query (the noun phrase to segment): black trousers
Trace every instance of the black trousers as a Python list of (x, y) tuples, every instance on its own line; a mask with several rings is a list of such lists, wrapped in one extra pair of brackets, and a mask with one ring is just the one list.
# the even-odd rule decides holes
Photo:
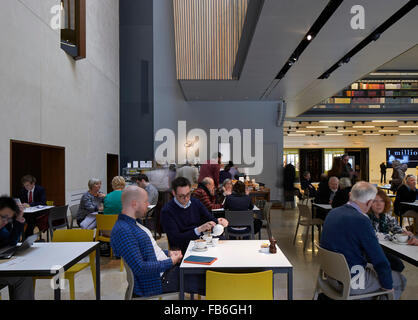
[[(177, 265), (168, 270), (163, 274), (161, 278), (163, 294), (168, 293), (178, 292), (180, 289), (180, 273), (179, 266)], [(205, 273), (201, 275), (185, 275), (184, 280), (184, 291), (188, 293), (197, 294), (204, 296), (206, 295), (206, 278)], [(133, 294), (134, 298), (141, 297)]]
[(386, 182), (386, 172), (383, 173), (382, 171), (381, 174), (380, 183), (384, 182), (385, 184)]

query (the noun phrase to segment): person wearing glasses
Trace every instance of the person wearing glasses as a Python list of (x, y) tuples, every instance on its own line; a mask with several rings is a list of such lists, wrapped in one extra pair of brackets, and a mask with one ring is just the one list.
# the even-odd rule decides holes
[[(18, 206), (14, 199), (3, 195), (0, 199), (0, 249), (10, 246), (15, 246), (18, 242), (23, 232), (25, 221), (23, 214), (24, 211), (23, 206)], [(32, 278), (30, 277), (0, 277), (0, 287), (9, 286), (12, 295), (9, 299), (13, 300), (34, 300), (34, 294)]]
[(180, 249), (184, 256), (190, 241), (198, 239), (202, 236), (204, 231), (210, 231), (216, 224), (220, 224), (224, 227), (228, 227), (228, 221), (223, 218), (216, 219), (199, 200), (191, 197), (191, 185), (190, 181), (182, 177), (178, 177), (172, 183), (172, 193), (174, 198), (164, 206), (161, 212), (161, 223), (164, 231), (167, 235), (170, 248)]

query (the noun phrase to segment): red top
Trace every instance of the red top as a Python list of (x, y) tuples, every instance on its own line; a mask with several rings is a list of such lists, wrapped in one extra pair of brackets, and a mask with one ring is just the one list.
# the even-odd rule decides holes
[(210, 212), (214, 209), (218, 209), (222, 208), (222, 204), (216, 204), (215, 199), (217, 198), (214, 196), (210, 197), (206, 192), (206, 191), (200, 188), (197, 188), (193, 193), (193, 197), (199, 200), (208, 210)]
[(213, 179), (215, 184), (216, 189), (217, 188), (219, 184), (219, 175), (221, 166), (216, 162), (212, 160), (212, 161), (209, 160), (206, 164), (202, 164), (200, 169), (199, 180), (198, 178), (198, 183), (202, 182), (204, 178), (209, 177)]

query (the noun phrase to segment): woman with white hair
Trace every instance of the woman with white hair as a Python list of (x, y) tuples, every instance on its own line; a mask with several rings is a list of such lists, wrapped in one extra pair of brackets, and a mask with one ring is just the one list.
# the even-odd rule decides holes
[(336, 193), (333, 199), (331, 204), (333, 209), (341, 206), (345, 204), (349, 201), (349, 195), (351, 191), (352, 186), (350, 178), (346, 177), (344, 177), (339, 180), (339, 189)]
[[(95, 216), (91, 213), (97, 212), (103, 210), (103, 203), (105, 195), (104, 193), (100, 192), (101, 187), (102, 183), (100, 179), (89, 179), (88, 186), (89, 190), (83, 195), (80, 201), (80, 206), (77, 215), (77, 222), (80, 227), (88, 229), (92, 229), (96, 227), (95, 220)], [(91, 221), (94, 222), (94, 227), (91, 223), (87, 227), (84, 223), (82, 226), (83, 221), (89, 216), (89, 220), (93, 220)]]

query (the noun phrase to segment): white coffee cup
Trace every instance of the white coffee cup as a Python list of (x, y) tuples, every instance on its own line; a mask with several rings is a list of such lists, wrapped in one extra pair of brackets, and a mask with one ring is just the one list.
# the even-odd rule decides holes
[(213, 246), (217, 246), (219, 243), (219, 238), (212, 238), (212, 242)]
[(408, 235), (404, 234), (397, 234), (395, 235), (394, 236), (395, 240), (402, 243), (406, 243), (407, 242), (409, 238)]
[(222, 235), (224, 231), (224, 227), (220, 224), (218, 224), (214, 226), (212, 231), (212, 235), (214, 236), (218, 236)]
[(206, 248), (207, 244), (205, 240), (201, 239), (197, 239), (199, 240), (196, 240), (195, 239), (194, 244), (197, 249), (202, 249)]
[(211, 243), (212, 241), (212, 236), (210, 235), (204, 235), (202, 236), (203, 240), (205, 240), (207, 244)]

